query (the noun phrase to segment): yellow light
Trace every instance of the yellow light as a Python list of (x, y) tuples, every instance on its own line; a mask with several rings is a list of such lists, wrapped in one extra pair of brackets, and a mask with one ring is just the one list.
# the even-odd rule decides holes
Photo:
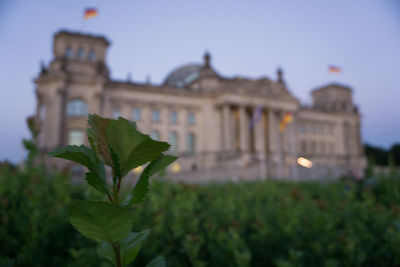
[(177, 173), (181, 170), (181, 167), (179, 163), (177, 162), (175, 163), (171, 166), (171, 168), (172, 172)]
[(301, 157), (300, 156), (297, 160), (297, 163), (302, 166), (306, 168), (311, 168), (312, 166), (312, 162), (309, 160), (305, 158)]
[(134, 173), (137, 174), (141, 173), (143, 171), (143, 167), (141, 166), (139, 166), (134, 169), (133, 170)]

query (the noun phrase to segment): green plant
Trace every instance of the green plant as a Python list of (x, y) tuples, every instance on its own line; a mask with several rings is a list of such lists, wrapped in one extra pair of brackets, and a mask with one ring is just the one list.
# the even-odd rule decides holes
[[(144, 240), (149, 234), (149, 229), (138, 233), (131, 232), (132, 225), (134, 219), (132, 205), (141, 202), (145, 197), (149, 188), (149, 178), (165, 168), (174, 161), (176, 157), (162, 154), (171, 146), (167, 143), (154, 140), (147, 135), (140, 133), (137, 129), (136, 124), (121, 117), (117, 120), (105, 118), (95, 115), (89, 115), (87, 134), (91, 148), (83, 145), (61, 147), (48, 154), (52, 156), (67, 159), (85, 166), (88, 170), (85, 175), (87, 183), (101, 193), (107, 196), (108, 201), (91, 201), (77, 200), (69, 208), (70, 222), (81, 234), (98, 242), (98, 254), (117, 267), (129, 265), (136, 257)], [(144, 169), (132, 191), (122, 202), (120, 198), (121, 185), (124, 178), (129, 174), (131, 170), (148, 163)], [(108, 185), (105, 165), (110, 167), (112, 176), (112, 189)], [(148, 264), (152, 266), (163, 265), (164, 260), (158, 257)]]

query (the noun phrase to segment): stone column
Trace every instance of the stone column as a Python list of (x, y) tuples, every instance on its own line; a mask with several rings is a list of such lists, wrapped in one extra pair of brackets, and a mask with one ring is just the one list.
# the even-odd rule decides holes
[(297, 150), (296, 143), (297, 145), (296, 138), (296, 126), (297, 126), (295, 118), (294, 119), (294, 115), (292, 121), (288, 126), (289, 133), (289, 146), (291, 161), (290, 163), (291, 167), (291, 179), (296, 180), (298, 179), (298, 175), (297, 158)]
[[(260, 179), (264, 179), (267, 177), (266, 158), (266, 154), (265, 147), (266, 149), (265, 140), (265, 133), (264, 135), (265, 129), (265, 121), (263, 111), (261, 111), (260, 119), (254, 122), (254, 127), (254, 137), (255, 149), (260, 169)], [(253, 111), (253, 117), (255, 117), (254, 113), (256, 113), (258, 108), (254, 108)]]
[(240, 128), (239, 132), (240, 138), (240, 149), (242, 154), (243, 152), (246, 156), (249, 152), (249, 141), (250, 143), (249, 136), (250, 138), (249, 133), (250, 133), (249, 128), (249, 121), (246, 113), (245, 106), (240, 106), (239, 109), (239, 124)]
[(270, 160), (269, 158), (270, 165), (270, 169), (273, 165), (274, 169), (274, 172), (270, 174), (276, 178), (281, 178), (283, 173), (283, 167), (282, 163), (283, 159), (283, 154), (282, 135), (279, 130), (279, 122), (276, 117), (277, 117), (275, 110), (270, 109), (268, 112), (269, 130), (269, 136)]
[(228, 104), (226, 104), (223, 106), (222, 113), (222, 117), (223, 123), (222, 121), (223, 127), (223, 133), (222, 137), (224, 146), (224, 151), (231, 151), (232, 149), (232, 130), (231, 123), (230, 108)]

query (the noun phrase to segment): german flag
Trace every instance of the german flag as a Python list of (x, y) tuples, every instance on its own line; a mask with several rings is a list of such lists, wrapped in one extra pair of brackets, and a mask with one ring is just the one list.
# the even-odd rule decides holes
[(331, 65), (328, 67), (330, 73), (340, 73), (342, 70), (340, 67)]
[(293, 119), (293, 116), (291, 112), (286, 112), (282, 119), (281, 120), (279, 126), (279, 130), (282, 132), (284, 132), (287, 124), (291, 123)]
[(84, 14), (84, 19), (88, 19), (93, 18), (98, 16), (98, 10), (95, 8), (86, 8)]

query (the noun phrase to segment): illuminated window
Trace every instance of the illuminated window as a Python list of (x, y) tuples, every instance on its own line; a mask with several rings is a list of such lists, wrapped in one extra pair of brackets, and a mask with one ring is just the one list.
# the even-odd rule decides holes
[(85, 50), (84, 52), (83, 48), (79, 48), (77, 54), (77, 56), (79, 60), (83, 60), (85, 57)]
[(68, 116), (75, 117), (80, 117), (87, 116), (88, 112), (88, 108), (86, 104), (83, 100), (79, 99), (76, 99), (68, 101), (66, 108), (66, 112)]
[(84, 136), (84, 135), (83, 131), (79, 130), (70, 130), (68, 134), (68, 144), (71, 145), (76, 145), (78, 146), (83, 144)]
[(133, 111), (133, 120), (138, 121), (140, 121), (142, 118), (141, 113), (141, 109), (139, 108), (134, 108)]
[(171, 145), (170, 150), (172, 152), (177, 152), (178, 150), (178, 136), (176, 132), (170, 132), (168, 141), (170, 144)]
[(176, 111), (172, 111), (171, 113), (170, 111), (170, 122), (176, 124), (178, 121), (178, 115)]
[(159, 110), (155, 109), (152, 111), (152, 121), (155, 122), (160, 122), (160, 114)]
[(188, 124), (191, 125), (195, 124), (195, 114), (193, 112), (189, 112), (188, 115)]
[(157, 130), (153, 130), (152, 132), (151, 130), (150, 137), (154, 140), (160, 140), (160, 136), (158, 131)]
[(97, 57), (96, 52), (93, 50), (91, 50), (89, 54), (89, 57), (90, 61), (96, 61)]
[(195, 137), (194, 133), (191, 133), (191, 132), (187, 134), (187, 152), (190, 154), (194, 154), (195, 150)]
[(120, 109), (118, 108), (114, 108), (113, 113), (113, 117), (114, 119), (118, 119), (121, 115)]
[(69, 46), (68, 46), (65, 51), (65, 57), (70, 59), (71, 58), (73, 57), (73, 51), (71, 47)]

